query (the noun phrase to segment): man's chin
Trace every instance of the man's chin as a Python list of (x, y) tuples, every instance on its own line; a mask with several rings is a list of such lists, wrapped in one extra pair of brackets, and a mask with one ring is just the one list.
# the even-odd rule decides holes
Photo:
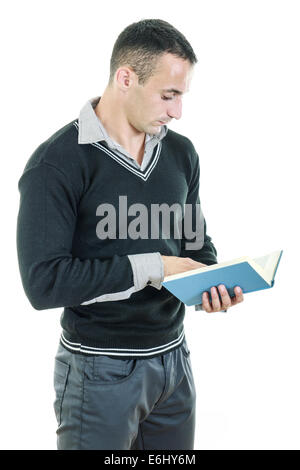
[(164, 124), (160, 124), (156, 123), (158, 124), (153, 124), (149, 129), (148, 133), (151, 134), (159, 134), (163, 125)]

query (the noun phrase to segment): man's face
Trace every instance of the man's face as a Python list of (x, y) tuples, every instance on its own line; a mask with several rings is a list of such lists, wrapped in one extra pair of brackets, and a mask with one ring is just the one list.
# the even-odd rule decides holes
[(172, 118), (180, 119), (182, 112), (182, 95), (188, 91), (193, 71), (193, 67), (189, 61), (175, 56), (171, 54), (165, 54), (158, 59), (155, 74), (149, 78), (145, 85), (139, 85), (137, 77), (134, 73), (134, 79), (132, 85), (128, 91), (125, 107), (127, 118), (130, 124), (138, 131), (153, 134), (157, 134), (161, 131), (161, 126), (170, 122)]

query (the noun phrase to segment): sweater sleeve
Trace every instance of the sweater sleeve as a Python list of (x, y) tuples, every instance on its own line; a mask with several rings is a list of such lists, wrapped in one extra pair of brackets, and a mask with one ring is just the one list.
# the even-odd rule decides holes
[(189, 257), (204, 264), (211, 265), (217, 263), (217, 251), (212, 241), (212, 238), (207, 234), (206, 221), (203, 214), (200, 202), (199, 191), (200, 168), (198, 154), (196, 164), (190, 181), (188, 193), (186, 201), (185, 214), (183, 219), (183, 223), (181, 253), (181, 257)]
[(79, 305), (99, 301), (128, 299), (132, 293), (145, 287), (148, 279), (138, 285), (134, 275), (131, 262), (128, 257), (115, 255), (108, 259), (82, 259), (72, 256), (72, 242), (77, 218), (78, 196), (71, 183), (63, 172), (55, 166), (44, 161), (25, 169), (19, 181), (20, 202), (17, 223), (17, 250), (20, 273), (24, 290), (32, 306), (38, 310)]
[[(206, 225), (206, 221), (203, 214), (200, 201), (199, 192), (200, 167), (198, 153), (196, 164), (189, 187), (186, 203), (187, 208), (183, 222), (186, 221), (187, 230), (183, 230), (181, 256), (185, 257), (189, 257), (204, 264), (211, 265), (217, 263), (217, 251), (212, 241), (212, 238), (207, 234)], [(202, 304), (195, 304), (195, 311), (202, 310)], [(188, 237), (184, 235), (187, 233)]]

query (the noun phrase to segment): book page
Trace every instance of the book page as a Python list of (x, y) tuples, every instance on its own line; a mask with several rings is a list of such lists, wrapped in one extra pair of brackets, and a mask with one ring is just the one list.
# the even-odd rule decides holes
[(225, 262), (223, 262), (200, 268), (190, 270), (180, 273), (172, 275), (167, 276), (164, 278), (164, 282), (171, 281), (189, 276), (192, 276), (203, 272), (215, 270), (241, 263), (248, 262), (264, 280), (270, 284), (273, 278), (274, 274), (281, 251), (281, 250), (270, 253), (270, 254), (256, 258), (251, 258), (247, 256), (238, 258)]
[(241, 257), (233, 260), (219, 263), (199, 268), (197, 268), (176, 274), (167, 276), (164, 278), (164, 282), (170, 281), (193, 275), (198, 274), (202, 272), (214, 270), (224, 268), (222, 267), (230, 266), (234, 264), (238, 264), (246, 261), (249, 262), (251, 261), (249, 257)]
[(259, 264), (264, 270), (269, 259), (269, 255), (265, 255), (267, 256), (263, 256), (258, 258), (254, 258), (254, 261), (258, 264)]
[(262, 257), (254, 258), (253, 261), (263, 268), (264, 276), (265, 280), (269, 283), (272, 281), (277, 264), (279, 256), (280, 256), (281, 250), (279, 250)]

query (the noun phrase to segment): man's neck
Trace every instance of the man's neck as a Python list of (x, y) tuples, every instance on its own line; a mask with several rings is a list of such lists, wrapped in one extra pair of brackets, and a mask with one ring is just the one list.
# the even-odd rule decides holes
[(111, 91), (107, 88), (101, 97), (94, 110), (96, 114), (105, 128), (108, 134), (113, 140), (119, 144), (140, 164), (142, 163), (144, 152), (146, 133), (139, 132), (131, 126), (122, 110), (122, 106), (116, 100), (113, 96)]

